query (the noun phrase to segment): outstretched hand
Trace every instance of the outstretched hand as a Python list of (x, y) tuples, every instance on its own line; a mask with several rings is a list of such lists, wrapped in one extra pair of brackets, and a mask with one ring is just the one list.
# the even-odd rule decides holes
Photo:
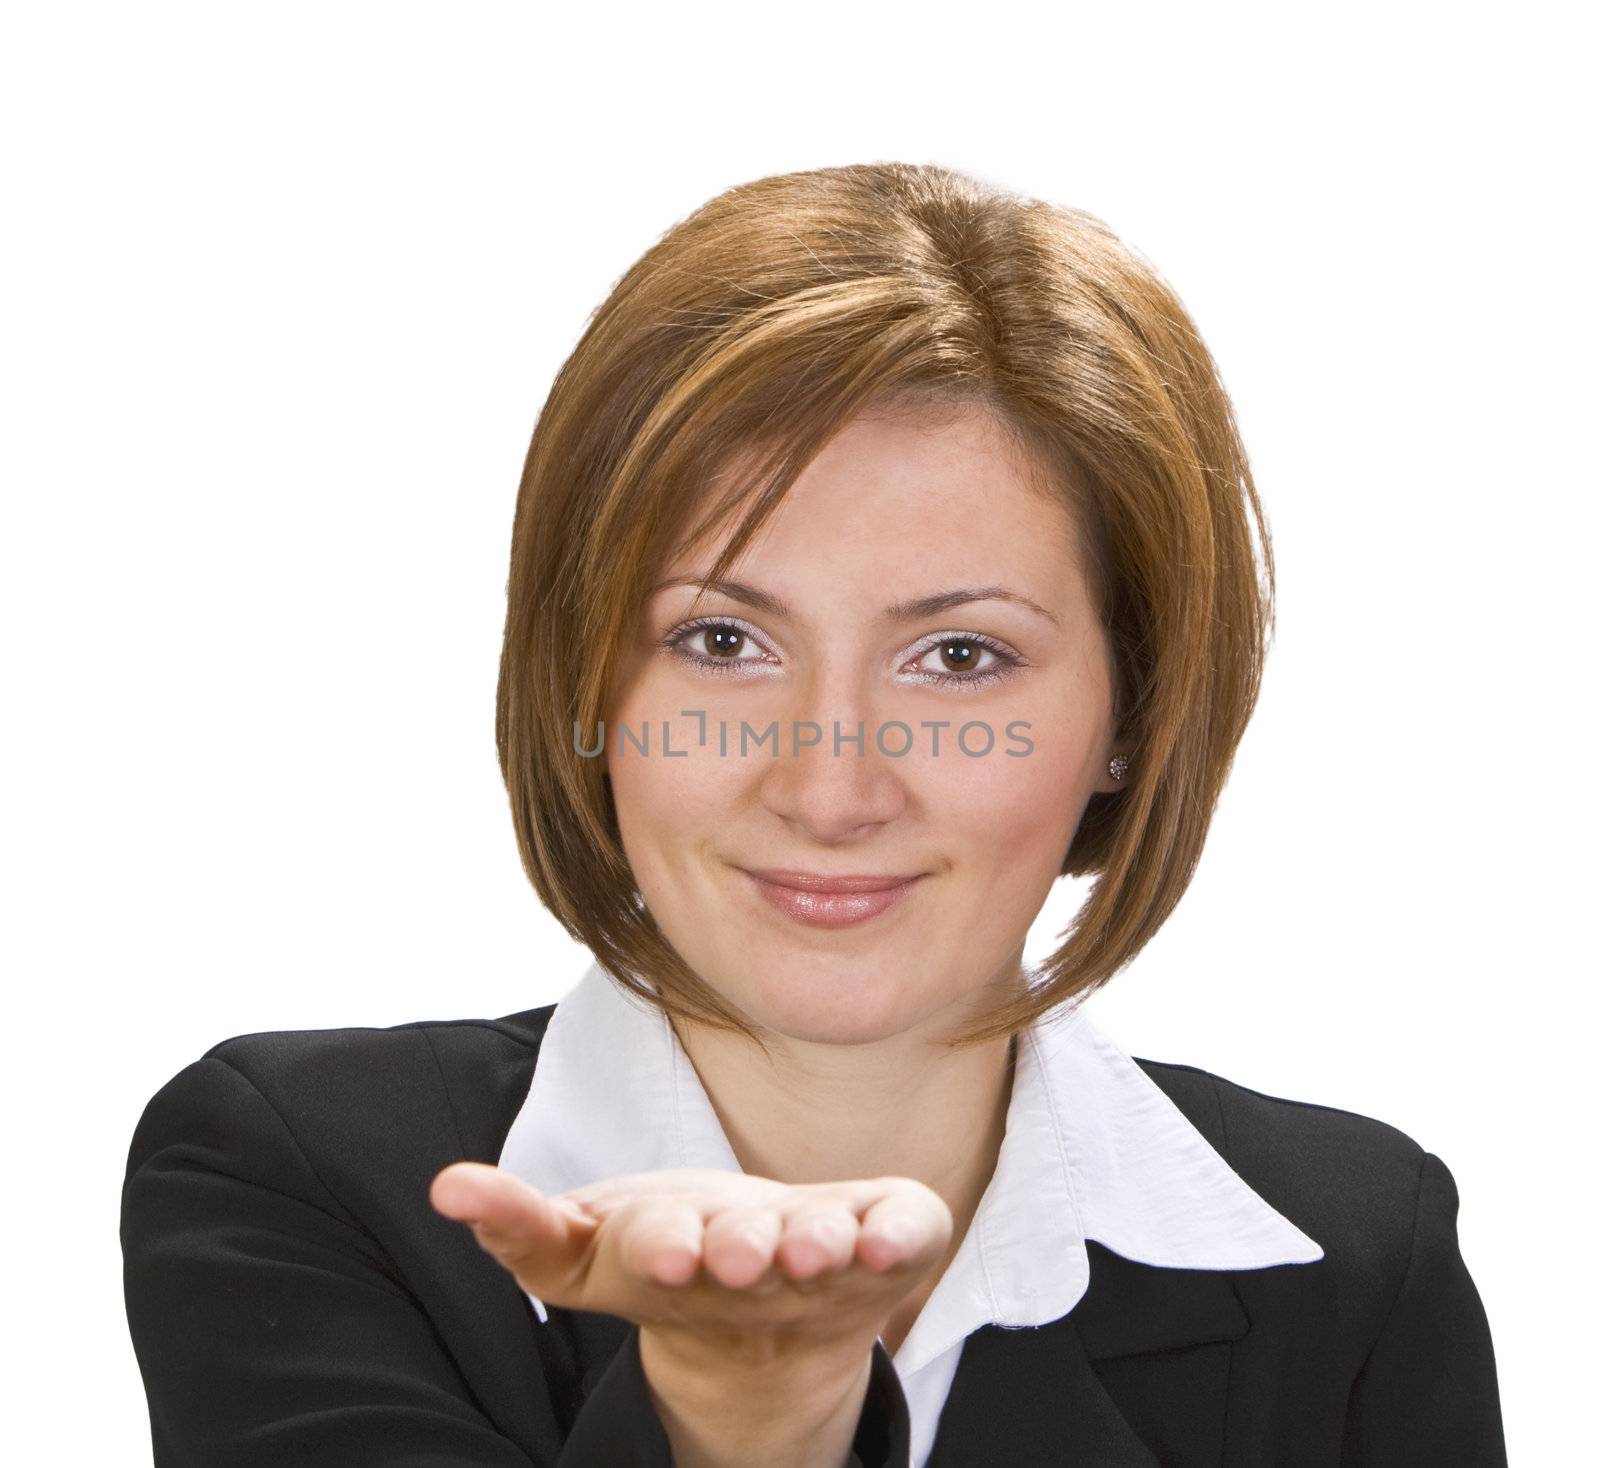
[(793, 1186), (746, 1174), (708, 1169), (669, 1169), (617, 1177), (548, 1197), (507, 1171), (483, 1163), (462, 1162), (443, 1169), (433, 1181), (429, 1197), (439, 1213), (470, 1225), (479, 1244), (515, 1276), (521, 1288), (547, 1305), (612, 1314), (659, 1333), (688, 1357), (724, 1352), (756, 1361), (846, 1342), (870, 1344), (899, 1303), (946, 1253), (952, 1230), (950, 1210), (935, 1192), (913, 1179), (898, 1177)]

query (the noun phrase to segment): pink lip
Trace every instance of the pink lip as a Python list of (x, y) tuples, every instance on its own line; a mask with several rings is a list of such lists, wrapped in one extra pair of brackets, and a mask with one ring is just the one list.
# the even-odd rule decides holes
[(923, 874), (907, 876), (852, 875), (834, 877), (788, 870), (745, 871), (758, 892), (774, 908), (807, 925), (831, 928), (847, 926), (876, 916), (894, 906)]

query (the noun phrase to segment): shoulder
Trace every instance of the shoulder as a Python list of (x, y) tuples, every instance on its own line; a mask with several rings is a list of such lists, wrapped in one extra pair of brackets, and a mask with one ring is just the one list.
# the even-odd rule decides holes
[(1348, 1109), (1266, 1093), (1197, 1066), (1135, 1058), (1140, 1066), (1207, 1136), (1220, 1153), (1251, 1182), (1253, 1175), (1309, 1202), (1332, 1206), (1356, 1184), (1401, 1202), (1409, 1215), (1426, 1151), (1415, 1139), (1390, 1122)]
[[(1262, 1092), (1196, 1066), (1134, 1058), (1259, 1196), (1322, 1246), (1323, 1258), (1306, 1264), (1232, 1272), (1229, 1279), (1248, 1315), (1250, 1330), (1231, 1363), (1241, 1374), (1308, 1401), (1331, 1380), (1339, 1389), (1331, 1410), (1345, 1413), (1344, 1454), (1347, 1461), (1505, 1464), (1492, 1340), (1485, 1309), (1459, 1248), (1457, 1183), (1445, 1162), (1397, 1126), (1357, 1111)], [(1293, 1389), (1286, 1375), (1310, 1363)]]
[(1383, 1120), (1348, 1109), (1265, 1093), (1198, 1066), (1134, 1058), (1207, 1138), (1228, 1163), (1261, 1198), (1317, 1241), (1345, 1287), (1368, 1288), (1381, 1298), (1392, 1297), (1411, 1260), (1427, 1188), (1437, 1204), (1426, 1215), (1453, 1233), (1456, 1197), (1453, 1179), (1445, 1165), (1402, 1129)]
[(213, 1045), (201, 1059), (219, 1061), (238, 1071), (265, 1094), (288, 1101), (328, 1092), (347, 1093), (386, 1089), (412, 1073), (450, 1071), (465, 1065), (486, 1068), (536, 1059), (554, 1004), (501, 1017), (411, 1021), (395, 1025), (258, 1031), (232, 1036)]
[(313, 1171), (397, 1168), (430, 1149), (492, 1162), (528, 1087), (554, 1004), (497, 1018), (414, 1021), (396, 1025), (257, 1031), (222, 1039), (164, 1083), (145, 1105), (129, 1150), (128, 1173), (173, 1146), (204, 1142), (208, 1151), (248, 1157), (277, 1146), (306, 1162)]

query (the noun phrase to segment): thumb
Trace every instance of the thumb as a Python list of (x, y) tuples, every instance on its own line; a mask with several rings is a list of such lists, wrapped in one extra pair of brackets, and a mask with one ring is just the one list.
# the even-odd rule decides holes
[(478, 1242), (507, 1265), (536, 1260), (549, 1265), (579, 1248), (592, 1230), (594, 1222), (579, 1210), (558, 1204), (506, 1170), (477, 1162), (460, 1162), (441, 1170), (430, 1187), (430, 1202), (442, 1215), (470, 1225)]

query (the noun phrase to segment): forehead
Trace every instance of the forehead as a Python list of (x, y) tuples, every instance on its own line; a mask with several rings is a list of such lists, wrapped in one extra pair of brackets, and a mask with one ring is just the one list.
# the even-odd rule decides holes
[[(1047, 585), (1075, 572), (1076, 540), (1065, 494), (987, 409), (972, 405), (884, 409), (852, 419), (812, 459), (735, 564), (745, 571), (877, 582), (915, 572), (923, 579), (943, 573), (1011, 580), (1023, 575)], [(730, 516), (673, 555), (666, 570), (670, 576), (705, 569), (733, 533), (735, 520)], [(744, 462), (735, 459), (718, 478), (735, 487)]]

